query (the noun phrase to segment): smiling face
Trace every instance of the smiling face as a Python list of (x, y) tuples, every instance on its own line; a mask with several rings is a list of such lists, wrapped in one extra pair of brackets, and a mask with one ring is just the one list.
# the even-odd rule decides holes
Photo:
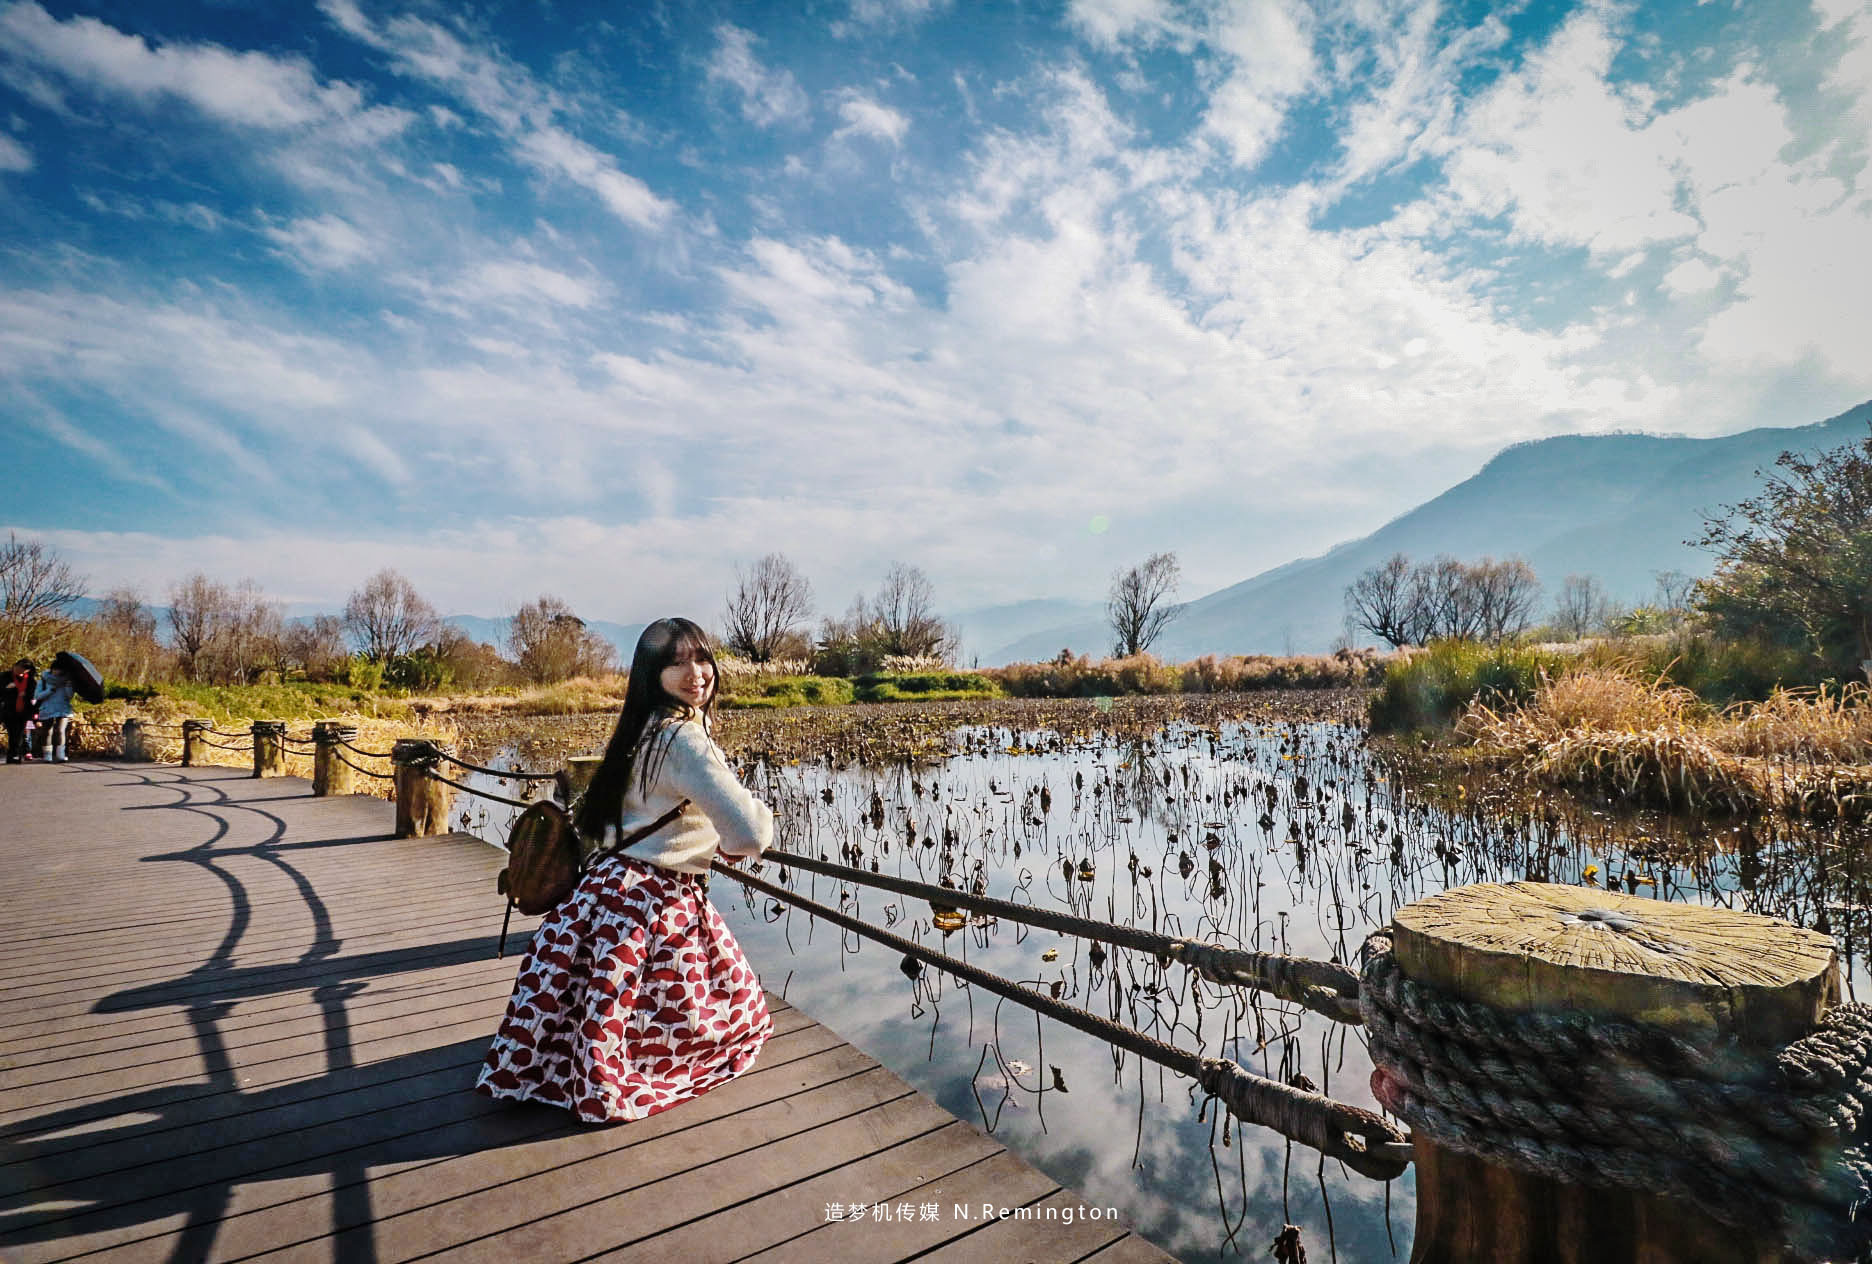
[(695, 709), (702, 709), (713, 695), (715, 684), (715, 667), (709, 660), (692, 649), (686, 649), (679, 652), (677, 659), (661, 670), (660, 683), (667, 694)]

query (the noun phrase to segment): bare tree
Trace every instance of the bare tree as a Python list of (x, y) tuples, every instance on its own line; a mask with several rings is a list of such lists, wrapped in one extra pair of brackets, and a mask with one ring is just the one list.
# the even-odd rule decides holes
[(105, 595), (87, 622), (83, 637), (86, 651), (108, 678), (140, 686), (159, 677), (164, 667), (165, 652), (156, 638), (157, 620), (137, 589), (125, 586), (113, 589)]
[(1180, 568), (1174, 552), (1152, 554), (1142, 565), (1114, 572), (1107, 605), (1107, 616), (1114, 635), (1114, 654), (1125, 657), (1147, 651), (1169, 623), (1181, 613), (1181, 607), (1171, 602), (1180, 581)]
[(576, 676), (597, 674), (615, 666), (615, 650), (608, 640), (590, 630), (563, 600), (547, 595), (518, 610), (509, 628), (509, 647), (518, 666), (528, 679), (544, 684)]
[(350, 595), (343, 616), (346, 629), (365, 656), (374, 662), (385, 662), (410, 653), (433, 638), (439, 623), (436, 610), (417, 593), (409, 581), (395, 570), (386, 568), (367, 580), (364, 586)]
[(70, 609), (85, 593), (85, 581), (53, 550), (38, 540), (22, 541), (12, 532), (6, 544), (0, 547), (0, 657), (9, 664), (22, 656), (38, 658), (49, 649), (52, 641), (69, 631), (72, 623)]
[(1352, 627), (1364, 629), (1386, 641), (1394, 648), (1417, 643), (1423, 636), (1426, 612), (1420, 569), (1413, 567), (1406, 555), (1400, 552), (1359, 575), (1345, 592), (1347, 618)]
[(747, 574), (736, 568), (737, 584), (723, 615), (724, 646), (756, 663), (770, 662), (788, 642), (798, 639), (800, 625), (811, 617), (813, 599), (810, 583), (783, 554), (773, 553), (762, 557)]
[(1487, 557), (1469, 567), (1469, 584), (1474, 593), (1476, 636), (1495, 644), (1518, 636), (1530, 626), (1542, 587), (1533, 569), (1524, 559), (1513, 557), (1499, 561)]
[(280, 605), (266, 598), (254, 580), (246, 579), (230, 587), (197, 572), (171, 587), (169, 620), (181, 671), (187, 679), (217, 683), (250, 683), (267, 671), (282, 671), (286, 667), (285, 632)]
[(338, 615), (318, 614), (307, 620), (291, 623), (285, 628), (282, 645), (285, 660), (292, 669), (304, 673), (309, 680), (336, 680), (349, 655), (343, 621)]
[(189, 680), (201, 680), (208, 647), (228, 618), (232, 597), (227, 587), (198, 571), (170, 586), (168, 616), (173, 642), (182, 675)]
[(954, 658), (958, 643), (957, 635), (933, 610), (933, 591), (927, 576), (918, 568), (899, 562), (893, 563), (869, 608), (869, 614), (878, 635), (880, 652), (887, 656), (939, 657), (946, 661)]
[(1591, 575), (1570, 574), (1564, 580), (1557, 597), (1553, 617), (1554, 628), (1559, 635), (1569, 640), (1576, 640), (1604, 626), (1612, 615), (1612, 604), (1602, 585)]

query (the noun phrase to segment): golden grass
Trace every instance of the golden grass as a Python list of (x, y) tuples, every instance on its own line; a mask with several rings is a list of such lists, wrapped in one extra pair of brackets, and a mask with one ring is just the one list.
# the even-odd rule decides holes
[[(133, 717), (145, 722), (145, 739), (155, 762), (180, 763), (183, 752), (180, 725), (184, 718), (197, 718), (174, 706), (123, 703), (114, 700), (88, 710), (71, 735), (73, 752), (78, 755), (114, 755), (122, 753), (122, 721)], [(330, 716), (356, 727), (355, 745), (366, 751), (387, 752), (399, 738), (425, 738), (452, 745), (459, 740), (458, 726), (445, 717), (432, 715), (409, 718), (353, 714)], [(244, 724), (224, 723), (201, 744), (199, 764), (252, 769), (251, 741)], [(285, 775), (312, 778), (311, 721), (291, 722), (287, 730), (288, 742), (285, 763)], [(391, 781), (362, 775), (356, 778), (358, 792), (391, 798)], [(355, 763), (374, 772), (389, 773), (389, 760), (367, 758), (345, 752)], [(250, 749), (226, 749), (246, 745)]]
[(1676, 809), (1745, 814), (1773, 810), (1809, 817), (1858, 819), (1872, 813), (1872, 700), (1863, 686), (1849, 685), (1843, 690), (1778, 690), (1766, 701), (1714, 711), (1681, 687), (1635, 677), (1628, 665), (1584, 665), (1542, 685), (1527, 705), (1501, 713), (1473, 703), (1459, 722), (1458, 733), (1539, 781), (1602, 794), (1614, 799)]

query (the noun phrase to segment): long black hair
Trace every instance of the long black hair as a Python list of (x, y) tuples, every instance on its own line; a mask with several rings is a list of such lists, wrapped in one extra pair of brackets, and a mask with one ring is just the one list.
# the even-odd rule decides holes
[(685, 618), (666, 618), (650, 624), (643, 632), (633, 653), (622, 711), (599, 766), (574, 816), (578, 832), (592, 839), (602, 838), (605, 828), (616, 823), (640, 753), (651, 754), (639, 776), (640, 785), (649, 786), (661, 762), (661, 748), (652, 752), (655, 735), (646, 731), (672, 717), (683, 718), (699, 713), (706, 719), (711, 715), (719, 686), (718, 672), (699, 710), (665, 691), (660, 680), (664, 669), (688, 655), (707, 662), (712, 670), (717, 667), (707, 633), (697, 624)]

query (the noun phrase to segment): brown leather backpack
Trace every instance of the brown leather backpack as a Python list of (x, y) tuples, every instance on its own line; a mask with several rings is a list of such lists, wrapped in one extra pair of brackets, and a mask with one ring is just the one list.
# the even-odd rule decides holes
[(675, 820), (690, 804), (686, 798), (674, 808), (650, 824), (621, 837), (609, 847), (586, 856), (568, 811), (555, 802), (542, 801), (529, 806), (511, 828), (508, 841), (509, 864), (497, 876), (497, 891), (508, 898), (497, 956), (504, 956), (504, 944), (515, 907), (524, 915), (542, 914), (558, 906), (571, 894), (585, 870), (598, 860), (634, 845)]

